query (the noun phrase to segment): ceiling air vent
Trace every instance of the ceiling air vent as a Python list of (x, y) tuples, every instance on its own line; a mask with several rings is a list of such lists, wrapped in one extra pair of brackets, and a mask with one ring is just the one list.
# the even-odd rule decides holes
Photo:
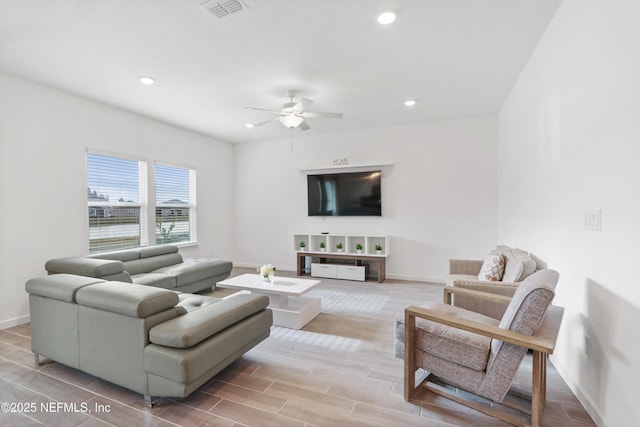
[(200, 2), (200, 6), (206, 10), (209, 13), (219, 18), (222, 18), (234, 13), (239, 12), (243, 10), (248, 8), (244, 2), (240, 0), (225, 0), (221, 1), (209, 0), (205, 0)]

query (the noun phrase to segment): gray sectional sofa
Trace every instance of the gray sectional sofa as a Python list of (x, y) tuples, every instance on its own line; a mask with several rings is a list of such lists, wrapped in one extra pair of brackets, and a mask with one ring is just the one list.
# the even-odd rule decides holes
[(126, 283), (68, 274), (57, 274), (31, 279), (26, 284), (31, 312), (31, 345), (38, 365), (42, 356), (145, 395), (146, 406), (151, 406), (152, 397), (186, 397), (243, 354), (269, 336), (273, 320), (267, 297), (249, 294), (232, 295), (224, 299), (181, 293), (149, 286), (139, 286)]
[(197, 292), (214, 288), (216, 283), (228, 277), (233, 267), (232, 262), (217, 259), (183, 258), (178, 251), (178, 247), (171, 245), (160, 245), (133, 249), (95, 254), (84, 257), (72, 257), (53, 259), (46, 262), (45, 268), (49, 274), (67, 273), (84, 276), (151, 286), (184, 292)]

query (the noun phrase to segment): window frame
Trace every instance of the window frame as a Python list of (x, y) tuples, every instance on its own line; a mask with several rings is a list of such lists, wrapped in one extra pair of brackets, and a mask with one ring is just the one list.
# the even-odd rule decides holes
[[(118, 153), (109, 152), (87, 148), (85, 154), (85, 186), (88, 190), (85, 206), (85, 213), (87, 220), (87, 253), (95, 254), (114, 250), (168, 244), (173, 244), (177, 246), (189, 246), (197, 244), (197, 171), (196, 167), (154, 159), (144, 158)], [(138, 223), (140, 228), (138, 246), (128, 246), (122, 244), (119, 248), (97, 247), (91, 243), (92, 239), (92, 221), (90, 213), (91, 209), (101, 209), (96, 205), (92, 206), (89, 197), (90, 178), (89, 159), (90, 155), (138, 162), (138, 195), (140, 202), (133, 205), (119, 205), (119, 207), (137, 207), (139, 211)], [(188, 209), (189, 223), (189, 240), (173, 242), (159, 242), (157, 238), (156, 219), (157, 206), (156, 193), (157, 182), (156, 175), (157, 165), (188, 170), (189, 182), (189, 201), (183, 208)], [(109, 202), (109, 204), (118, 205), (117, 203)]]

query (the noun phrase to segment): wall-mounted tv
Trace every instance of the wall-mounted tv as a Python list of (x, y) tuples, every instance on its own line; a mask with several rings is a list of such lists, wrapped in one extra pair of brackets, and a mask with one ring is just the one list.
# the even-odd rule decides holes
[(381, 171), (318, 174), (307, 174), (308, 194), (308, 216), (381, 216)]

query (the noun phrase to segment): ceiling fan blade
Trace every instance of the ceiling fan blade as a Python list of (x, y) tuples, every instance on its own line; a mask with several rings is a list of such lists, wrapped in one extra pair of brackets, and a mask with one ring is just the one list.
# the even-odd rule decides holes
[(307, 107), (314, 102), (313, 100), (306, 98), (302, 98), (300, 101), (293, 106), (293, 109), (298, 112), (303, 112), (306, 107)]
[(272, 118), (274, 119), (269, 119), (262, 122), (256, 123), (253, 124), (254, 127), (262, 126), (263, 125), (278, 119), (279, 118)]
[(305, 131), (310, 129), (310, 126), (304, 121), (298, 126), (301, 130)]
[(343, 118), (343, 113), (339, 113), (319, 112), (305, 112), (301, 115), (306, 118), (336, 118), (338, 119)]
[(264, 111), (280, 114), (280, 110), (267, 109), (263, 108), (253, 107), (244, 107), (245, 110), (249, 110)]

